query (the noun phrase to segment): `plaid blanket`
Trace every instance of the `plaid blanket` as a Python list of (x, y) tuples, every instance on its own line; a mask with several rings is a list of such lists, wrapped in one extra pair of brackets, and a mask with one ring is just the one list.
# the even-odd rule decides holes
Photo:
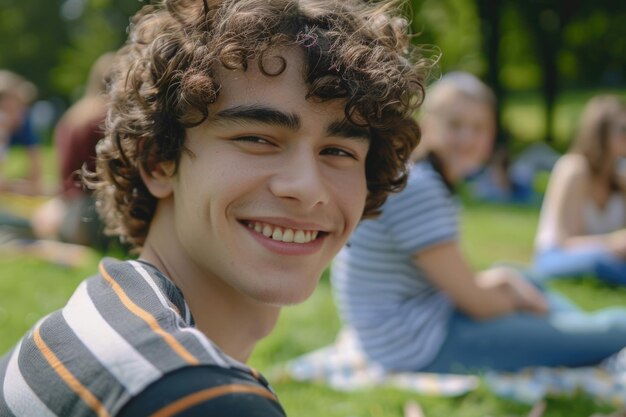
[(415, 391), (420, 394), (442, 396), (459, 396), (473, 390), (483, 383), (497, 395), (522, 402), (532, 404), (549, 395), (564, 396), (583, 391), (598, 401), (618, 407), (626, 407), (626, 349), (610, 358), (599, 366), (578, 368), (548, 368), (544, 367), (528, 368), (516, 373), (487, 372), (482, 378), (472, 375), (439, 374), (414, 372), (388, 373), (375, 363), (369, 363), (361, 349), (353, 332), (349, 330), (343, 330), (334, 344), (317, 350), (288, 362), (282, 370), (291, 378), (300, 381), (312, 381), (326, 384), (338, 390), (353, 390), (361, 388), (379, 386), (388, 386)]

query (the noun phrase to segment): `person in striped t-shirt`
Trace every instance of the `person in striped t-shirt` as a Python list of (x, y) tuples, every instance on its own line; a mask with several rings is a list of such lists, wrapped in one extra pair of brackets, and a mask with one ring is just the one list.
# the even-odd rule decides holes
[(494, 113), (496, 100), (488, 87), (471, 74), (455, 72), (446, 75), (429, 89), (422, 111), (424, 143), (417, 148), (407, 187), (401, 192), (390, 197), (381, 209), (382, 213), (377, 219), (362, 221), (333, 264), (331, 276), (335, 295), (344, 321), (355, 330), (359, 342), (369, 359), (389, 370), (462, 373), (492, 370), (511, 371), (530, 366), (579, 366), (595, 364), (626, 346), (626, 309), (609, 309), (589, 314), (558, 295), (542, 289), (538, 278), (512, 267), (499, 266), (475, 273), (459, 249), (458, 202), (454, 188), (465, 176), (478, 168), (488, 157), (495, 133)]
[(98, 144), (96, 174), (88, 178), (109, 234), (118, 235), (139, 252), (138, 260), (103, 259), (96, 274), (80, 285), (65, 307), (40, 320), (17, 345), (0, 360), (0, 416), (91, 416), (282, 416), (284, 412), (264, 378), (245, 364), (257, 341), (272, 331), (282, 305), (300, 302), (312, 293), (324, 268), (341, 248), (362, 216), (373, 216), (391, 191), (400, 189), (406, 182), (406, 163), (421, 134), (412, 115), (420, 103), (424, 77), (429, 65), (409, 46), (405, 20), (394, 15), (393, 1), (327, 0), (163, 0), (143, 8), (133, 19), (127, 44), (117, 53), (110, 78), (109, 106), (104, 139)]

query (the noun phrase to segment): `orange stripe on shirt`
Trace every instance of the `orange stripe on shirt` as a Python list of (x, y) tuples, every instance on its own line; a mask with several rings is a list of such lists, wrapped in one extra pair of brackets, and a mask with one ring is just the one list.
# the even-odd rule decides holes
[(40, 334), (40, 326), (37, 326), (33, 334), (34, 340), (36, 345), (46, 360), (63, 381), (100, 417), (110, 417), (110, 415), (102, 403), (95, 397), (91, 391), (87, 388), (68, 370), (51, 350), (42, 338)]
[(151, 329), (157, 334), (162, 337), (167, 344), (184, 360), (189, 364), (194, 365), (199, 364), (199, 360), (194, 356), (170, 334), (165, 331), (159, 324), (155, 317), (134, 303), (126, 294), (122, 288), (108, 273), (104, 267), (103, 262), (101, 262), (98, 268), (105, 279), (112, 287), (114, 291), (124, 306), (132, 313), (146, 322)]
[(170, 417), (196, 406), (205, 401), (221, 396), (240, 393), (247, 394), (255, 394), (277, 402), (276, 398), (272, 393), (266, 389), (261, 387), (246, 385), (232, 384), (203, 390), (182, 398), (166, 406), (149, 417)]

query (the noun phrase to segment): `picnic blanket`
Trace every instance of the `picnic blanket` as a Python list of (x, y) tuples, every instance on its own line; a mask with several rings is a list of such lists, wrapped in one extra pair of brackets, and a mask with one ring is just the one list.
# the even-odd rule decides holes
[(550, 368), (544, 367), (528, 368), (516, 373), (488, 372), (481, 378), (473, 375), (440, 374), (411, 372), (386, 372), (377, 364), (368, 362), (360, 347), (353, 331), (343, 330), (334, 344), (317, 350), (288, 362), (284, 367), (283, 371), (294, 380), (324, 383), (335, 389), (346, 391), (369, 387), (386, 386), (410, 390), (421, 394), (441, 396), (460, 396), (473, 390), (483, 383), (497, 395), (525, 403), (532, 404), (549, 395), (563, 396), (583, 392), (588, 394), (598, 401), (617, 407), (626, 407), (626, 349), (610, 358), (599, 366), (578, 368)]

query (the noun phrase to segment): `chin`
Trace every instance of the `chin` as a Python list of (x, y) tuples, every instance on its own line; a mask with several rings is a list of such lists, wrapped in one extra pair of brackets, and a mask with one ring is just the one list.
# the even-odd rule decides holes
[(295, 305), (299, 304), (305, 301), (310, 298), (313, 293), (315, 288), (307, 292), (299, 292), (296, 294), (291, 294), (281, 298), (280, 305), (284, 306)]
[[(307, 300), (313, 293), (317, 285), (309, 285), (299, 284), (301, 285), (290, 287), (286, 287), (279, 285), (275, 287), (271, 287), (257, 288), (256, 290), (244, 291), (251, 298), (260, 303), (278, 307), (293, 305), (301, 303)], [(317, 279), (314, 283), (317, 284)]]

